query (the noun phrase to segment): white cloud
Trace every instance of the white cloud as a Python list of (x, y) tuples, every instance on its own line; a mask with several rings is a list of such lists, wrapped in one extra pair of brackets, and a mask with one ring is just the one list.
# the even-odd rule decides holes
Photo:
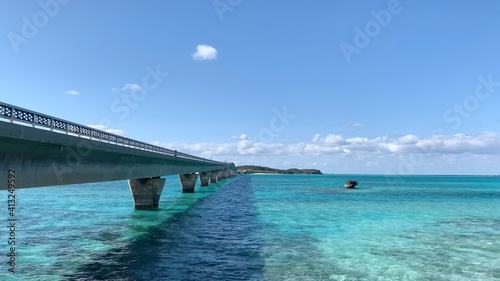
[(121, 91), (136, 91), (141, 90), (141, 86), (136, 83), (128, 83), (123, 86), (124, 87), (118, 88), (115, 87), (110, 90), (114, 92)]
[[(232, 142), (220, 143), (198, 143), (194, 144), (180, 143), (166, 143), (156, 142), (157, 145), (208, 158), (212, 155), (215, 160), (235, 162), (241, 164), (252, 164), (284, 168), (293, 166), (307, 168), (310, 163), (329, 163), (331, 171), (338, 173), (388, 173), (392, 174), (405, 173), (453, 173), (460, 171), (464, 173), (493, 173), (500, 162), (500, 133), (484, 132), (479, 134), (471, 135), (458, 134), (452, 135), (441, 135), (419, 136), (414, 135), (394, 136), (385, 136), (369, 138), (362, 137), (346, 138), (340, 135), (332, 134), (322, 136), (318, 134), (311, 137), (311, 142), (281, 143), (267, 143), (255, 141), (248, 134), (243, 134)], [(411, 169), (407, 172), (405, 167), (409, 162)], [(285, 162), (291, 163), (284, 167)]]
[(122, 87), (122, 91), (123, 90), (127, 91), (125, 90), (136, 91), (141, 89), (141, 88), (138, 84), (134, 83), (127, 83), (126, 85)]
[(217, 51), (214, 47), (207, 45), (205, 45), (201, 44), (203, 45), (198, 45), (196, 48), (196, 52), (192, 54), (193, 59), (196, 60), (212, 60), (217, 58)]
[(500, 134), (488, 132), (472, 135), (457, 134), (453, 135), (438, 135), (424, 136), (408, 135), (396, 137), (382, 136), (384, 137), (366, 138), (359, 137), (351, 138), (345, 138), (339, 135), (329, 134), (323, 137), (318, 134), (314, 135), (311, 142), (303, 142), (286, 144), (257, 142), (253, 140), (246, 134), (242, 134), (236, 142), (218, 144), (214, 143), (182, 144), (178, 143), (165, 143), (157, 142), (157, 144), (168, 147), (173, 146), (191, 153), (204, 153), (208, 151), (231, 155), (288, 155), (292, 154), (299, 155), (330, 155), (335, 154), (378, 155), (414, 153), (437, 154), (445, 154), (449, 155), (469, 153), (476, 154), (494, 154), (500, 152)]
[[(343, 137), (339, 135), (329, 134), (323, 139), (323, 143), (328, 146), (337, 146), (341, 145), (346, 144), (346, 142)], [(321, 142), (321, 137), (320, 140)]]
[(116, 129), (106, 129), (105, 131), (109, 133), (117, 135), (121, 135), (121, 136), (125, 135), (125, 131), (124, 130)]
[(366, 124), (360, 123), (346, 122), (348, 123), (345, 123), (343, 124), (349, 127), (358, 128), (367, 128), (368, 126)]
[(64, 93), (71, 95), (78, 95), (81, 93), (75, 90), (69, 90), (71, 91), (67, 91)]
[(88, 127), (93, 128), (97, 130), (104, 131), (108, 133), (118, 135), (122, 135), (122, 137), (125, 133), (125, 131), (118, 129), (112, 129), (105, 127), (107, 126), (101, 125), (85, 125)]

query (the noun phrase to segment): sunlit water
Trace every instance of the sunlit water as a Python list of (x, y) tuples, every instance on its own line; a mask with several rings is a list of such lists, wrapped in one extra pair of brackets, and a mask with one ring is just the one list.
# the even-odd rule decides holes
[[(182, 194), (177, 177), (168, 177), (158, 211), (133, 210), (131, 195), (126, 181), (17, 190), (16, 255), (16, 274), (8, 273), (8, 228), (1, 230), (0, 250), (2, 254), (0, 280), (371, 280), (500, 280), (500, 177), (464, 176), (418, 176), (394, 177), (359, 175), (242, 175), (205, 187), (197, 187), (195, 194)], [(348, 179), (359, 180), (358, 188), (353, 190), (343, 189), (343, 183)], [(3, 219), (7, 225), (7, 192), (3, 191), (4, 198)]]

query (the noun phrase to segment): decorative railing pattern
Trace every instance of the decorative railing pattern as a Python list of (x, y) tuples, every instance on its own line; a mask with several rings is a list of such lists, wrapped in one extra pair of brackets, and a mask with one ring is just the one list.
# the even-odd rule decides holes
[(161, 154), (214, 163), (222, 164), (222, 162), (215, 161), (200, 157), (153, 145), (116, 135), (110, 133), (74, 123), (47, 115), (21, 108), (15, 106), (0, 102), (0, 118), (8, 119), (11, 123), (17, 121), (30, 124), (34, 127), (43, 127), (48, 128), (52, 131), (75, 135), (80, 137), (84, 136), (90, 139), (103, 141), (109, 143), (152, 152)]

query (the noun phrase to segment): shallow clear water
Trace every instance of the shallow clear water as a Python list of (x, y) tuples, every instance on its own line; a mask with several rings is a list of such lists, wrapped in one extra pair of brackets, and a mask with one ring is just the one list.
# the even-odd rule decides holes
[[(0, 250), (5, 258), (0, 265), (0, 280), (376, 280), (500, 280), (500, 177), (468, 176), (421, 176), (391, 177), (372, 175), (243, 175), (206, 187), (198, 187), (195, 194), (182, 194), (177, 177), (168, 177), (158, 211), (133, 210), (131, 196), (126, 181), (17, 190), (17, 215), (16, 234), (17, 272), (14, 276), (7, 271), (7, 229), (1, 230)], [(352, 190), (343, 189), (343, 183), (350, 178), (360, 181), (359, 188)], [(8, 211), (5, 205), (3, 217), (7, 220)]]

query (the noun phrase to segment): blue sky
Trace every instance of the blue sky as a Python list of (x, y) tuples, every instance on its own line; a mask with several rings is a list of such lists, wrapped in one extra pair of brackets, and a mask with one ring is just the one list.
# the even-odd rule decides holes
[(317, 168), (328, 173), (450, 174), (500, 174), (500, 55), (500, 2), (496, 1), (317, 1), (313, 3), (302, 1), (219, 0), (201, 1), (108, 1), (42, 0), (38, 1), (0, 1), (0, 101), (124, 135), (128, 137), (219, 160), (284, 168)]

